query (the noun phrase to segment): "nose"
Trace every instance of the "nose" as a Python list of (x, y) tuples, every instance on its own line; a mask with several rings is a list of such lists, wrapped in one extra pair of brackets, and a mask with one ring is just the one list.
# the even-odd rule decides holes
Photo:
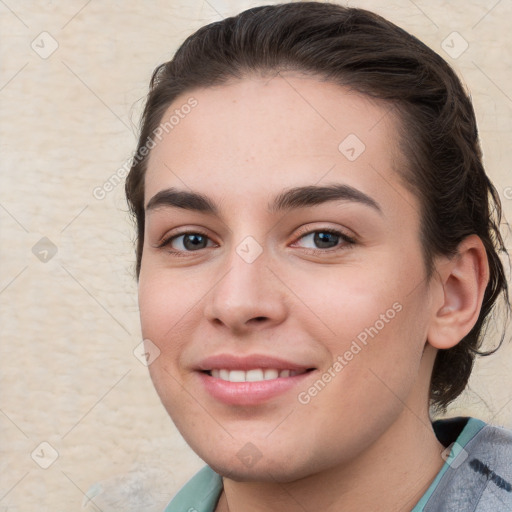
[(276, 277), (276, 270), (272, 269), (272, 265), (264, 250), (252, 263), (247, 261), (234, 250), (221, 276), (206, 298), (206, 303), (204, 312), (206, 319), (235, 333), (240, 334), (275, 326), (283, 322), (287, 315), (286, 294), (286, 287), (281, 280)]

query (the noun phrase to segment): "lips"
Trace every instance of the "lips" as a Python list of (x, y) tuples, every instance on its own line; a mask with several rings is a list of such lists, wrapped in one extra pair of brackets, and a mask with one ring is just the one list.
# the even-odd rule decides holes
[(291, 390), (314, 370), (311, 366), (264, 355), (238, 356), (225, 354), (208, 357), (200, 362), (197, 368), (198, 375), (205, 389), (214, 399), (230, 405), (255, 405), (260, 404)]
[(197, 365), (197, 369), (201, 371), (210, 371), (214, 369), (241, 370), (247, 371), (254, 369), (275, 369), (279, 371), (283, 370), (298, 371), (296, 372), (305, 371), (311, 368), (311, 365), (297, 363), (274, 357), (256, 354), (248, 356), (238, 356), (227, 354), (218, 354), (220, 355), (211, 356), (203, 360)]

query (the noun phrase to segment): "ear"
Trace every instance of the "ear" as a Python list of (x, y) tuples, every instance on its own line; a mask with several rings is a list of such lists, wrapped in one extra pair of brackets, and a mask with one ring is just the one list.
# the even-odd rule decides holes
[(438, 280), (433, 285), (437, 287), (439, 292), (435, 294), (439, 299), (434, 305), (432, 319), (428, 330), (427, 341), (434, 347), (440, 349), (448, 349), (460, 342), (471, 330), (477, 321), (479, 316), (484, 294), (489, 278), (489, 271), (487, 255), (481, 239), (476, 235), (470, 235), (459, 244), (456, 255), (450, 258), (446, 258), (437, 265)]

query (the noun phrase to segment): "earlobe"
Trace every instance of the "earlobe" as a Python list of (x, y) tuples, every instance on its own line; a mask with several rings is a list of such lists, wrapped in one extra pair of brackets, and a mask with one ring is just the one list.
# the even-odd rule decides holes
[(469, 333), (478, 319), (485, 291), (489, 278), (488, 260), (484, 245), (478, 235), (470, 235), (461, 242), (455, 256), (444, 263), (438, 270), (439, 281), (434, 285), (440, 287), (441, 297), (440, 303), (433, 305), (432, 317), (428, 332), (428, 342), (437, 349), (447, 349), (453, 347)]

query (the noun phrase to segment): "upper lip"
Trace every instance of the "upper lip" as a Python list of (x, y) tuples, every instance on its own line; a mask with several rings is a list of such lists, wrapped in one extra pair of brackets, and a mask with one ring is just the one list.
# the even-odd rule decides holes
[(292, 370), (297, 371), (306, 370), (313, 367), (310, 365), (299, 364), (279, 358), (260, 354), (240, 356), (229, 354), (219, 354), (205, 358), (198, 363), (197, 368), (200, 371), (209, 371), (213, 369), (241, 370), (262, 369)]

